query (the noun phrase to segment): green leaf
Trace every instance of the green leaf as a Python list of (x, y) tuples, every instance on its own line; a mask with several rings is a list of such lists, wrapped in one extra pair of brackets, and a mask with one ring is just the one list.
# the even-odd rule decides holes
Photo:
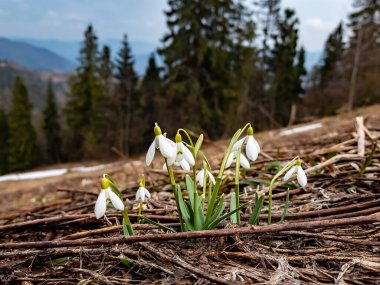
[(209, 228), (209, 229), (213, 229), (214, 228), (220, 223), (235, 213), (239, 211), (243, 208), (249, 205), (252, 202), (248, 202), (244, 204), (235, 209), (235, 210), (225, 214), (217, 219), (216, 219), (210, 223)]
[(198, 139), (194, 147), (194, 153), (195, 157), (197, 157), (200, 149), (202, 145), (203, 141), (203, 134), (201, 134)]
[(70, 260), (71, 256), (66, 256), (68, 257), (62, 257), (50, 260), (51, 267), (52, 266), (56, 266), (64, 264)]
[(254, 210), (253, 208), (253, 212), (248, 222), (249, 224), (253, 225), (257, 225), (259, 222), (259, 216), (263, 205), (264, 199), (264, 195), (263, 195), (259, 197), (257, 193), (255, 193), (255, 201), (256, 199)]
[(182, 192), (180, 187), (178, 184), (177, 191), (177, 195), (179, 206), (181, 213), (183, 219), (185, 223), (185, 230), (188, 231), (194, 230), (191, 220), (191, 215), (187, 206), (183, 199)]
[(192, 179), (189, 175), (186, 175), (186, 186), (189, 198), (190, 203), (192, 210), (194, 207), (194, 183)]
[(224, 201), (224, 196), (222, 196), (221, 199), (218, 199), (215, 205), (215, 210), (212, 216), (211, 217), (210, 222), (205, 225), (206, 228), (209, 228), (209, 224), (211, 223), (220, 217), (225, 208), (226, 205)]
[(130, 268), (134, 265), (125, 255), (121, 254), (119, 257), (120, 262), (127, 267)]
[[(230, 206), (230, 211), (232, 211), (236, 210), (236, 193), (233, 193), (231, 197)], [(236, 214), (232, 214), (230, 217), (231, 222), (236, 224), (237, 222), (237, 214), (235, 213)]]
[(141, 215), (141, 218), (148, 223), (152, 224), (153, 225), (157, 226), (166, 231), (169, 231), (175, 233), (176, 231), (174, 229), (167, 227), (166, 226), (152, 220), (143, 215)]

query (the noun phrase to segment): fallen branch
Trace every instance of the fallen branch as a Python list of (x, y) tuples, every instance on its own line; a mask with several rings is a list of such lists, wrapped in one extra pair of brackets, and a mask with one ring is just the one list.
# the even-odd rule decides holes
[[(60, 247), (83, 246), (108, 245), (117, 244), (131, 244), (137, 242), (141, 242), (152, 241), (156, 242), (174, 240), (179, 240), (195, 238), (204, 238), (230, 236), (242, 234), (252, 235), (287, 231), (292, 230), (302, 230), (335, 227), (347, 225), (368, 224), (378, 222), (380, 222), (380, 213), (379, 213), (368, 216), (328, 220), (293, 223), (276, 224), (256, 227), (247, 227), (227, 229), (223, 229), (199, 231), (193, 231), (176, 233), (158, 234), (150, 234), (139, 236), (125, 236), (110, 238), (87, 239), (81, 240), (59, 240), (47, 241), (29, 242), (7, 243), (0, 244), (0, 249), (33, 248), (47, 248)], [(372, 245), (380, 245), (380, 242), (373, 242)]]

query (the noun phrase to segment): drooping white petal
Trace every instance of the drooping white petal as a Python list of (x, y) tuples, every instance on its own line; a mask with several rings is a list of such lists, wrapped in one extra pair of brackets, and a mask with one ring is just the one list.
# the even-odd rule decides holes
[(243, 138), (237, 141), (233, 146), (231, 152), (234, 152), (240, 148), (242, 148), (242, 146), (245, 141), (247, 137), (243, 137)]
[(136, 192), (136, 198), (135, 198), (137, 202), (141, 197), (141, 194), (140, 187)]
[(289, 170), (288, 170), (284, 177), (284, 181), (290, 180), (289, 179), (293, 174), (296, 169), (296, 167), (294, 166)]
[(199, 171), (196, 177), (196, 179), (198, 183), (202, 188), (204, 184), (203, 185), (204, 179), (204, 174), (205, 170), (203, 169)]
[(151, 195), (149, 191), (145, 188), (144, 189), (145, 195), (149, 200), (151, 197)]
[(143, 203), (145, 200), (146, 195), (149, 199), (150, 198), (150, 194), (146, 188), (144, 187), (139, 187), (136, 194), (136, 200), (141, 200)]
[(240, 163), (242, 167), (246, 169), (250, 169), (250, 166), (249, 162), (246, 157), (242, 154), (240, 154)]
[(255, 143), (254, 140), (253, 136), (248, 136), (246, 148), (246, 152), (247, 156), (251, 161), (255, 161), (256, 160), (258, 155), (258, 151)]
[(167, 166), (166, 163), (164, 163), (162, 169), (163, 171), (168, 172)]
[(188, 172), (190, 171), (190, 166), (186, 159), (182, 159), (179, 163), (182, 169)]
[(258, 153), (262, 152), (261, 151), (261, 149), (258, 143), (254, 137), (252, 135), (253, 142), (255, 143), (257, 150)]
[(189, 149), (181, 142), (180, 145), (180, 149), (184, 157), (188, 163), (189, 164), (192, 166), (196, 163), (195, 162), (193, 155)]
[(215, 184), (216, 182), (214, 177), (212, 173), (208, 170), (207, 169), (207, 173), (209, 178), (212, 182), (215, 186)]
[(106, 211), (107, 206), (106, 195), (106, 190), (101, 190), (101, 192), (100, 192), (96, 202), (94, 212), (97, 219), (101, 218), (105, 213)]
[(307, 182), (307, 177), (304, 171), (301, 166), (298, 166), (297, 173), (297, 180), (299, 184), (303, 187), (306, 186)]
[(173, 165), (175, 163), (177, 156), (175, 155), (171, 157), (169, 157), (167, 158), (167, 162), (169, 166)]
[(124, 210), (124, 205), (122, 200), (109, 188), (105, 190), (108, 191), (108, 195), (114, 208), (121, 211)]
[(162, 155), (166, 158), (170, 158), (174, 156), (175, 156), (176, 153), (174, 152), (176, 151), (175, 146), (172, 145), (169, 139), (168, 139), (162, 135), (158, 135), (156, 138), (158, 139), (159, 149)]
[(234, 157), (235, 153), (233, 152), (231, 152), (228, 157), (225, 168), (229, 168), (234, 160)]
[(153, 160), (155, 152), (156, 146), (156, 137), (150, 146), (147, 153), (146, 158), (146, 164), (149, 166)]

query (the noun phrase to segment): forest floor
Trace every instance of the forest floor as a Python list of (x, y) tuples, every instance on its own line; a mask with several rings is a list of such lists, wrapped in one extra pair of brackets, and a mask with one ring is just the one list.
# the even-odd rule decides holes
[[(146, 203), (145, 216), (175, 229), (179, 227), (175, 204), (167, 174), (161, 171), (163, 162), (158, 156), (154, 163), (154, 169), (145, 167), (145, 156), (108, 164), (103, 169), (91, 172), (69, 172), (61, 176), (33, 180), (0, 182), (0, 284), (122, 284), (129, 283), (190, 284), (240, 284), (380, 284), (380, 105), (357, 109), (352, 113), (321, 119), (312, 123), (322, 123), (320, 128), (285, 136), (280, 135), (280, 129), (255, 134), (263, 151), (241, 182), (241, 202), (249, 201), (254, 195), (258, 181), (269, 181), (280, 164), (298, 155), (303, 159), (309, 182), (306, 187), (291, 189), (288, 213), (284, 223), (280, 223), (287, 188), (280, 182), (274, 190), (274, 223), (267, 226), (267, 206), (265, 202), (260, 218), (260, 225), (253, 227), (247, 224), (251, 208), (244, 209), (241, 226), (236, 226), (227, 220), (215, 231), (180, 233), (165, 233), (154, 225), (137, 223), (138, 217), (136, 207), (129, 211), (137, 237), (124, 238), (120, 227), (121, 215), (115, 211), (107, 214), (108, 220), (96, 220), (93, 213), (95, 201), (99, 192), (99, 181), (104, 172), (110, 174), (119, 185), (128, 205), (136, 204), (134, 200), (140, 175), (144, 173), (152, 196)], [(214, 142), (206, 140), (203, 149), (216, 173), (229, 141)], [(226, 170), (221, 190), (225, 194), (227, 205), (234, 189), (234, 168)], [(364, 116), (364, 126), (356, 126), (356, 116)], [(184, 177), (184, 172), (176, 171), (178, 180)], [(73, 166), (61, 165), (56, 168)]]

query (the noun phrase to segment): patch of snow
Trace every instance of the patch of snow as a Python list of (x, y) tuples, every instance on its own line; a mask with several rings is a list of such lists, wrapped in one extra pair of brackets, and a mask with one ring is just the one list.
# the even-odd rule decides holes
[(0, 182), (7, 181), (14, 181), (25, 180), (38, 179), (51, 177), (58, 176), (62, 175), (68, 172), (67, 168), (63, 169), (55, 169), (51, 170), (37, 171), (24, 173), (16, 174), (12, 174), (0, 176)]
[(100, 170), (112, 165), (114, 164), (112, 163), (110, 164), (105, 164), (93, 166), (85, 166), (70, 168), (70, 172), (90, 172)]
[(312, 124), (304, 126), (297, 127), (281, 131), (279, 135), (282, 136), (286, 136), (291, 135), (295, 133), (310, 131), (310, 130), (317, 129), (322, 127), (322, 123), (315, 123), (317, 124)]

